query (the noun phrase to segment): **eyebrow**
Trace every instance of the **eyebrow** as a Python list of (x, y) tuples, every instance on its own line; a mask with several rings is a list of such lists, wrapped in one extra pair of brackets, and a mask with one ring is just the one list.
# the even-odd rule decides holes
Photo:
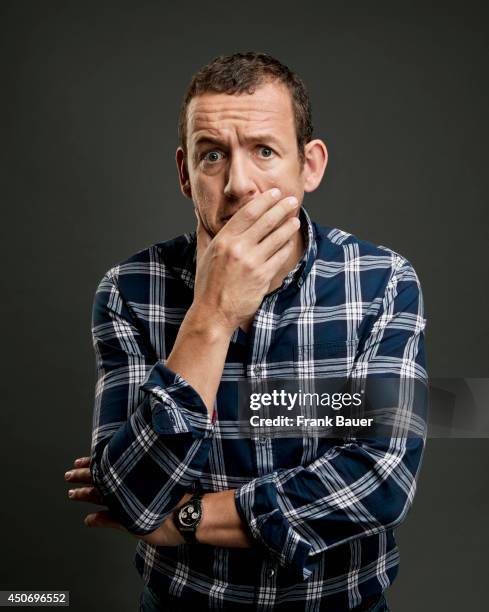
[[(257, 134), (252, 134), (243, 138), (244, 142), (251, 143), (266, 142), (272, 143), (278, 146), (282, 146), (280, 140), (271, 133), (255, 133)], [(208, 135), (203, 135), (198, 137), (194, 144), (196, 147), (208, 144), (217, 145), (223, 145), (224, 143), (218, 138), (213, 137)]]

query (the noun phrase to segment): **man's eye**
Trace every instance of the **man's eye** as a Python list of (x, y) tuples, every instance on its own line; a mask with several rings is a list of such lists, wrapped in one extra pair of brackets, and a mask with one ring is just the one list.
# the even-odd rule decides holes
[(210, 151), (206, 153), (205, 153), (203, 157), (204, 161), (208, 161), (209, 162), (214, 163), (220, 160), (222, 155), (223, 154), (219, 151)]
[(264, 146), (260, 146), (259, 149), (261, 156), (265, 158), (269, 158), (273, 155), (273, 151), (271, 148)]

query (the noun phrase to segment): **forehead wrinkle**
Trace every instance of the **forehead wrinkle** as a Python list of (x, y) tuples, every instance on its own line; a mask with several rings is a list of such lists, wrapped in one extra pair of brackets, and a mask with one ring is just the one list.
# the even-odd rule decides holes
[(283, 131), (283, 124), (278, 126), (274, 116), (269, 116), (257, 112), (255, 118), (252, 118), (228, 112), (225, 117), (218, 113), (213, 116), (206, 115), (199, 117), (197, 114), (189, 123), (189, 135), (194, 142), (207, 136), (219, 140), (228, 141), (235, 133), (239, 140), (251, 140), (254, 134), (275, 134), (276, 139), (279, 139)]
[(226, 95), (225, 99), (222, 95), (214, 96), (210, 96), (211, 99), (201, 96), (197, 96), (192, 99), (189, 104), (189, 115), (195, 112), (210, 112), (214, 111), (229, 112), (258, 112), (263, 111), (278, 112), (277, 107), (281, 105), (282, 99), (277, 100), (269, 97), (258, 97), (250, 96), (244, 97), (238, 96)]
[(216, 103), (211, 103), (195, 105), (195, 107), (190, 110), (189, 115), (203, 113), (210, 113), (233, 114), (233, 113), (242, 114), (278, 113), (283, 112), (283, 109), (277, 109), (277, 105), (270, 105), (268, 108), (265, 102), (262, 104), (257, 104), (250, 106), (242, 106), (229, 108), (229, 105)]
[(189, 125), (195, 129), (199, 129), (200, 124), (209, 125), (211, 129), (213, 125), (228, 122), (242, 124), (251, 122), (260, 124), (270, 120), (272, 123), (281, 112), (273, 110), (268, 111), (252, 111), (248, 110), (244, 111), (226, 110), (220, 110), (214, 109), (207, 111), (197, 111), (189, 116)]

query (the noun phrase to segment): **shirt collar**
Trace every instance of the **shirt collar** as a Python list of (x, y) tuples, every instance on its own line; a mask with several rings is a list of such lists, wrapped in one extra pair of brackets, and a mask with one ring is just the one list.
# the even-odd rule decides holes
[[(301, 231), (303, 235), (305, 247), (304, 253), (297, 263), (293, 270), (290, 271), (284, 279), (282, 285), (278, 290), (283, 289), (293, 282), (300, 288), (304, 282), (316, 258), (317, 254), (316, 234), (314, 224), (305, 208), (302, 206), (299, 213), (299, 218), (301, 222)], [(195, 231), (185, 234), (186, 243), (184, 253), (180, 253), (179, 260), (175, 261), (172, 267), (179, 275), (188, 288), (193, 290), (195, 282), (196, 256), (196, 232)]]
[[(305, 208), (301, 207), (299, 214), (299, 218), (301, 222), (301, 231), (303, 236), (305, 247), (304, 253), (292, 271), (284, 278), (284, 285), (294, 281), (298, 287), (301, 287), (305, 280), (316, 258), (317, 252), (317, 248), (314, 224), (311, 219)], [(286, 281), (290, 278), (290, 281)]]

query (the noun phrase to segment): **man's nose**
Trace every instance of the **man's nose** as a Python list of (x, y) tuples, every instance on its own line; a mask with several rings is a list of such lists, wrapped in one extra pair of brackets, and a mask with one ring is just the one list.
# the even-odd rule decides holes
[(231, 157), (228, 167), (224, 192), (225, 196), (231, 199), (240, 200), (254, 195), (257, 190), (255, 183), (252, 178), (251, 171), (244, 156), (240, 154), (236, 154)]

